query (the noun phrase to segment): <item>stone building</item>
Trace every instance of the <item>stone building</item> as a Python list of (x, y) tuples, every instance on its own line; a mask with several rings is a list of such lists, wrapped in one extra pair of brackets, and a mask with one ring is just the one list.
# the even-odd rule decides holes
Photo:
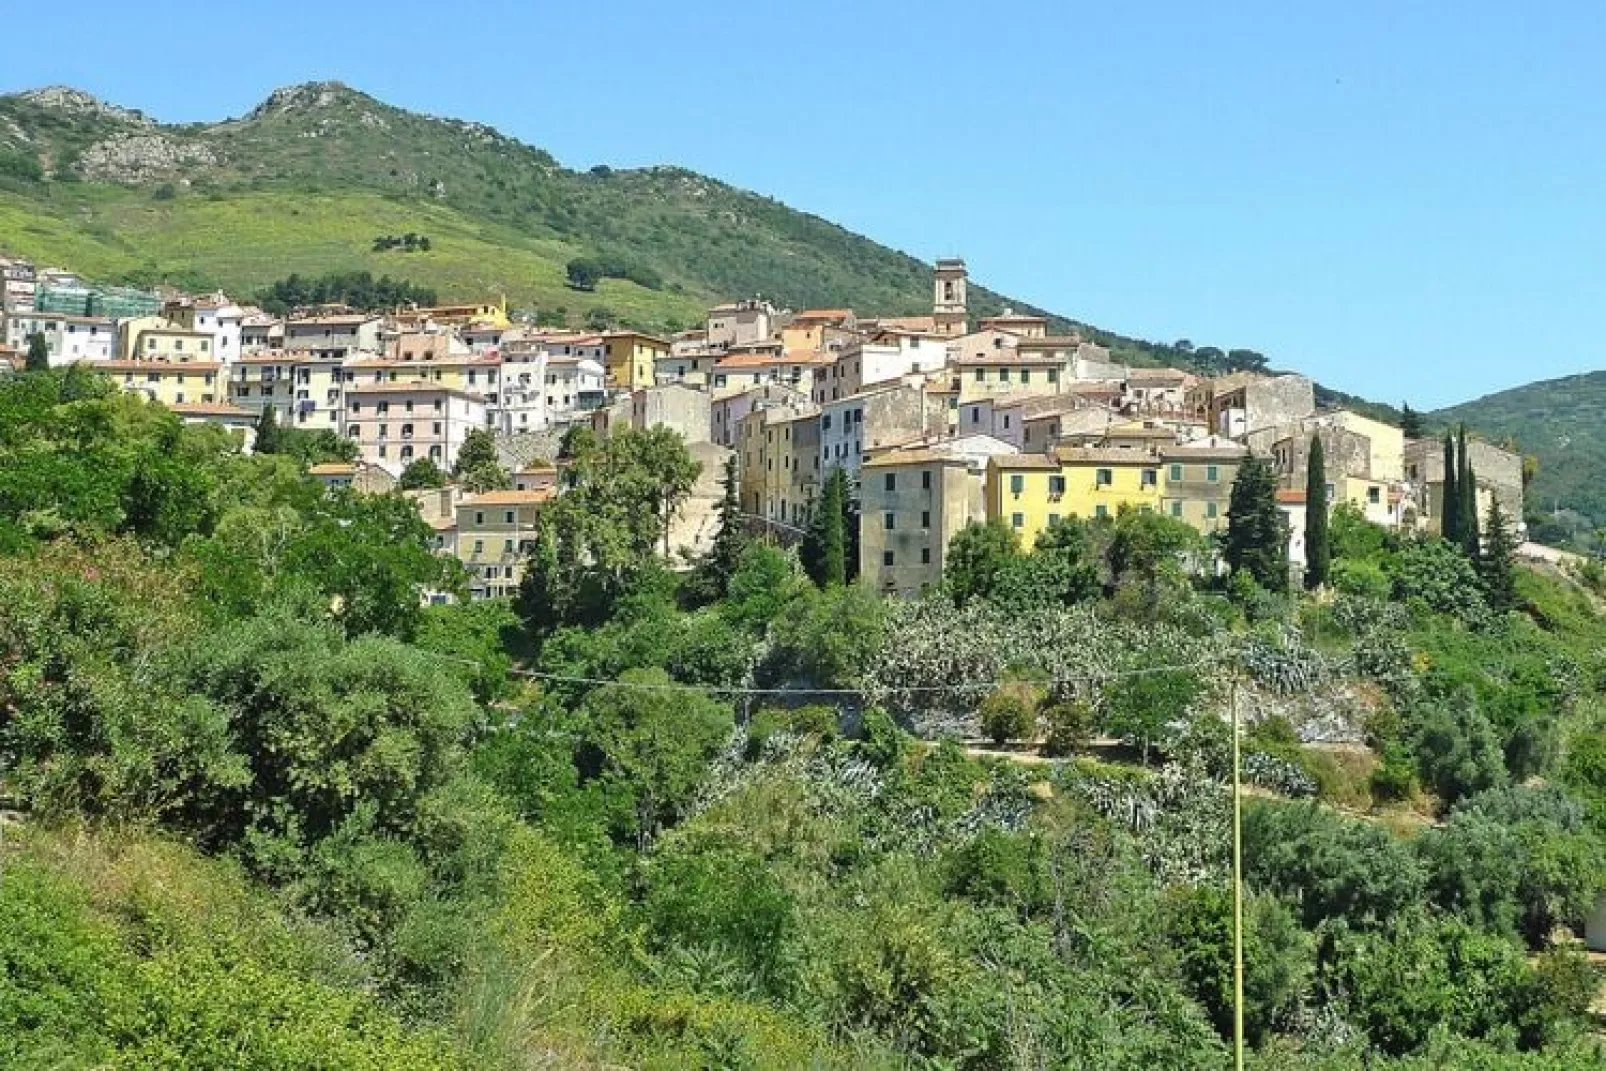
[[(1498, 499), (1502, 511), (1520, 533), (1524, 531), (1524, 491), (1521, 455), (1472, 438), (1468, 443), (1468, 451), (1475, 478), (1477, 507), (1480, 524), (1486, 516), (1492, 502)], [(1442, 530), (1444, 469), (1442, 440), (1438, 439), (1407, 440), (1404, 453), (1404, 472), (1406, 484), (1412, 495), (1413, 514), (1409, 519), (1420, 529), (1437, 533)]]
[(875, 591), (913, 598), (941, 582), (948, 547), (954, 536), (968, 524), (986, 520), (985, 473), (964, 457), (928, 449), (890, 450), (868, 461), (862, 471), (859, 569), (861, 581)]

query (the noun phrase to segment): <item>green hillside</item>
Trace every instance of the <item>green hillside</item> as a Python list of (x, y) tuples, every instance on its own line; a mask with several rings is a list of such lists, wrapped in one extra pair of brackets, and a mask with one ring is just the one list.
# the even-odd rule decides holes
[(1546, 541), (1588, 546), (1596, 526), (1606, 525), (1606, 370), (1539, 382), (1479, 398), (1432, 414), (1431, 419), (1443, 423), (1464, 422), (1494, 442), (1509, 440), (1538, 460), (1538, 470), (1528, 494), (1528, 509), (1531, 517), (1546, 518), (1535, 534)]
[[(406, 278), (455, 299), (505, 292), (514, 305), (567, 309), (574, 321), (600, 305), (632, 323), (662, 327), (697, 320), (709, 302), (758, 293), (794, 307), (847, 304), (884, 313), (910, 314), (929, 309), (929, 265), (774, 201), (677, 168), (565, 170), (548, 154), (480, 125), (411, 114), (334, 83), (282, 88), (245, 117), (211, 125), (165, 126), (75, 91), (52, 89), (0, 97), (0, 248), (105, 279), (216, 286), (246, 293), (288, 273), (359, 269)], [(566, 287), (564, 265), (579, 256), (604, 257), (627, 265), (653, 287), (606, 279), (593, 294)], [(410, 232), (430, 237), (429, 251), (373, 250), (374, 237)], [(977, 287), (973, 304), (979, 313), (1001, 310), (1006, 299)]]

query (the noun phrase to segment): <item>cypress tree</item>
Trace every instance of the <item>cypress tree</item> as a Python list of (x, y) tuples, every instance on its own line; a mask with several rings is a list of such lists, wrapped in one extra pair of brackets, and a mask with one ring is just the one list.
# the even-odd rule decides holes
[(1485, 524), (1485, 537), (1477, 562), (1479, 572), (1484, 584), (1487, 601), (1496, 612), (1504, 612), (1515, 608), (1517, 604), (1515, 577), (1516, 534), (1497, 497), (1492, 497)]
[(1457, 490), (1457, 457), (1452, 433), (1447, 429), (1443, 442), (1443, 479), (1440, 508), (1442, 537), (1458, 546), (1460, 542), (1457, 526), (1460, 517), (1461, 499)]
[(36, 372), (49, 371), (49, 354), (47, 342), (43, 334), (37, 332), (29, 336), (27, 353), (25, 359), (24, 370), (28, 372)]
[(255, 452), (261, 454), (274, 454), (280, 452), (282, 445), (281, 430), (277, 422), (275, 407), (270, 403), (263, 408), (256, 425), (254, 448)]
[(1466, 426), (1461, 424), (1458, 434), (1458, 453), (1459, 465), (1456, 488), (1460, 501), (1457, 524), (1458, 540), (1464, 552), (1471, 561), (1477, 562), (1480, 554), (1479, 522), (1476, 503), (1476, 479), (1470, 459), (1466, 435)]
[(1408, 403), (1402, 403), (1400, 425), (1403, 435), (1407, 439), (1420, 439), (1423, 435), (1423, 427), (1421, 417)]
[(717, 507), (719, 523), (705, 566), (705, 573), (711, 593), (715, 598), (724, 598), (729, 581), (751, 540), (741, 511), (737, 470), (737, 456), (733, 452), (726, 460), (723, 481), (724, 494)]
[(1244, 570), (1264, 588), (1274, 591), (1287, 591), (1288, 581), (1287, 529), (1276, 503), (1274, 474), (1264, 460), (1250, 454), (1239, 467), (1230, 495), (1224, 557), (1233, 571)]
[(1325, 473), (1324, 446), (1319, 436), (1313, 434), (1308, 455), (1306, 486), (1306, 558), (1305, 587), (1314, 590), (1327, 582), (1331, 558), (1329, 534), (1328, 500)]
[(811, 521), (802, 556), (809, 574), (821, 588), (846, 584), (847, 574), (847, 492), (845, 471), (839, 467), (832, 470), (826, 481), (821, 497)]

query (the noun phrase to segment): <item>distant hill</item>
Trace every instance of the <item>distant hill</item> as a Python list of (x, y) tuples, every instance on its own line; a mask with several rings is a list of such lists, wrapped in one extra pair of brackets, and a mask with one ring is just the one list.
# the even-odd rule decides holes
[(1539, 382), (1490, 395), (1430, 414), (1430, 423), (1449, 424), (1464, 422), (1492, 442), (1509, 442), (1538, 460), (1538, 471), (1526, 497), (1530, 516), (1549, 514), (1559, 506), (1564, 514), (1541, 533), (1553, 541), (1580, 534), (1584, 528), (1606, 525), (1606, 370)]

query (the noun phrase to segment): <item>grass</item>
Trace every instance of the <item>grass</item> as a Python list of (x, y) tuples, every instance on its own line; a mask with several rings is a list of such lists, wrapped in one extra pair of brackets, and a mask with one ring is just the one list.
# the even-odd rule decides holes
[[(584, 252), (581, 246), (550, 238), (529, 237), (447, 206), (389, 196), (375, 191), (302, 192), (285, 189), (241, 191), (215, 198), (202, 192), (184, 192), (169, 200), (158, 200), (141, 190), (77, 186), (43, 200), (0, 191), (0, 230), (9, 251), (47, 264), (64, 265), (95, 279), (150, 282), (167, 278), (188, 286), (217, 286), (237, 295), (247, 295), (288, 274), (363, 269), (435, 288), (444, 300), (505, 296), (512, 307), (565, 308), (576, 323), (593, 307), (607, 307), (625, 322), (651, 326), (700, 320), (710, 296), (650, 290), (622, 280), (604, 280), (593, 294), (576, 292), (565, 284), (566, 261)], [(429, 252), (371, 251), (373, 237), (410, 231), (430, 236)]]

